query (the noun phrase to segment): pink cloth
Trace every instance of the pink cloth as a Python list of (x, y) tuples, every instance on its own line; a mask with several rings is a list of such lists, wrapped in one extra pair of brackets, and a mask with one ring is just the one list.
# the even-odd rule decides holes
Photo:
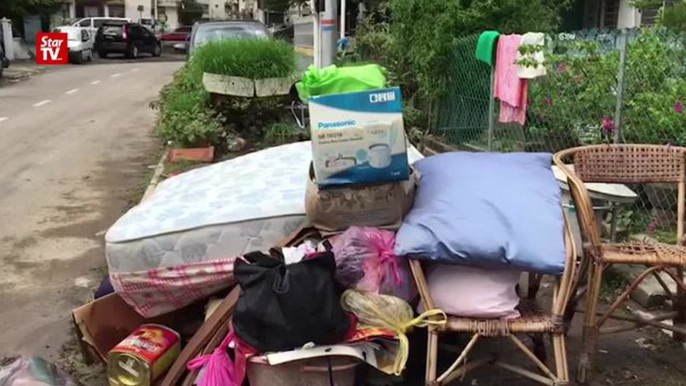
[(109, 275), (115, 291), (131, 306), (141, 315), (145, 317), (152, 317), (182, 308), (200, 299), (205, 298), (214, 293), (235, 283), (233, 275), (233, 269), (234, 257), (216, 260), (176, 266), (159, 268), (145, 271), (125, 273), (113, 273)]
[[(516, 291), (516, 286), (519, 282), (520, 272), (511, 270), (482, 269), (464, 266), (436, 264), (427, 271), (426, 278), (430, 293), (434, 301), (434, 307), (443, 311), (448, 314), (462, 317), (482, 319), (512, 319), (517, 318), (521, 315), (516, 309), (520, 301)], [(424, 310), (420, 302), (420, 313)]]
[(503, 123), (516, 122), (523, 125), (525, 123), (527, 103), (527, 83), (526, 79), (520, 79), (517, 75), (518, 67), (515, 62), (518, 56), (518, 49), (522, 39), (521, 35), (501, 35), (498, 41), (496, 53), (496, 61), (494, 87), (494, 96), (500, 100), (500, 110), (499, 121)]

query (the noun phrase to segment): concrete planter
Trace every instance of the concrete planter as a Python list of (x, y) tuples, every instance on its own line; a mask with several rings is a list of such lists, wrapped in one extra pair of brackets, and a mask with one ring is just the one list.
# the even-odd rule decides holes
[(211, 93), (234, 96), (251, 97), (255, 96), (255, 87), (254, 82), (252, 79), (207, 73), (203, 73), (203, 85), (206, 91)]
[(216, 94), (245, 97), (263, 97), (285, 95), (289, 93), (293, 80), (291, 77), (281, 78), (271, 78), (252, 80), (254, 79), (207, 73), (203, 73), (203, 85), (206, 91)]
[(285, 78), (272, 78), (260, 79), (254, 80), (255, 84), (256, 97), (265, 97), (272, 96), (287, 95), (289, 92), (293, 82), (293, 78), (287, 77)]

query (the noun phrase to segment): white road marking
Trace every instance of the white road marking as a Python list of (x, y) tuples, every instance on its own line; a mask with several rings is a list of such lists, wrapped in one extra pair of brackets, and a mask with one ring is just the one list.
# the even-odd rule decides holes
[(138, 68), (134, 68), (130, 71), (133, 72), (137, 72), (138, 70)]
[(78, 89), (74, 89), (70, 90), (66, 92), (64, 93), (68, 95), (69, 95), (74, 93), (80, 90)]
[(9, 117), (0, 117), (0, 122), (4, 121), (9, 119)]
[(51, 102), (51, 100), (44, 100), (39, 102), (38, 102), (34, 104), (33, 103), (33, 107), (38, 107), (42, 106)]
[(119, 73), (114, 73), (116, 74), (112, 74), (111, 77), (114, 78), (121, 76), (121, 74)]
[(102, 81), (98, 80), (94, 80), (96, 81), (93, 81), (89, 84), (93, 85), (96, 85), (100, 83)]

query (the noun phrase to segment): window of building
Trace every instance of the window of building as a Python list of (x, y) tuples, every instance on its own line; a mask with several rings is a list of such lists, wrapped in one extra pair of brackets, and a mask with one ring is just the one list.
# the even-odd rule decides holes
[(643, 26), (653, 26), (655, 25), (658, 18), (659, 12), (659, 8), (655, 8), (653, 9), (644, 9), (640, 10), (641, 20), (640, 25)]
[(620, 0), (602, 0), (601, 12), (600, 23), (600, 27), (605, 28), (610, 28), (612, 29), (617, 28), (618, 24), (619, 11), (620, 5)]

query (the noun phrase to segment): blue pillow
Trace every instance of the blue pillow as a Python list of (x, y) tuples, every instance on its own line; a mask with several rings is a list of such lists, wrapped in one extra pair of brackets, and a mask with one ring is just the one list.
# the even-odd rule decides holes
[(395, 253), (445, 263), (489, 267), (502, 267), (549, 274), (560, 274), (564, 271), (565, 249), (563, 233), (564, 226), (560, 189), (551, 169), (551, 153), (487, 153), (453, 152), (429, 157), (415, 162), (414, 167), (420, 172), (420, 180), (412, 208), (404, 220), (396, 236)]

